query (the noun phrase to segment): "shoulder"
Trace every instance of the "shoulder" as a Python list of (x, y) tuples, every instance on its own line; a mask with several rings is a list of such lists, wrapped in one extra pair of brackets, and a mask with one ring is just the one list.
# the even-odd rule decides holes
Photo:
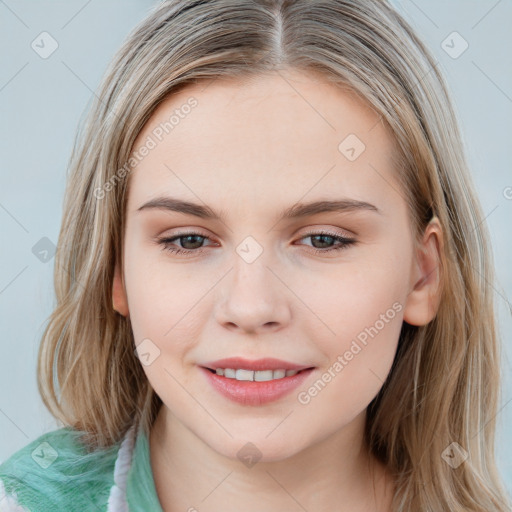
[(33, 512), (76, 510), (90, 510), (93, 504), (106, 503), (113, 483), (113, 475), (116, 458), (120, 446), (116, 445), (107, 449), (89, 453), (80, 441), (81, 432), (67, 426), (44, 434), (10, 456), (0, 467), (0, 510), (8, 512), (28, 511)]

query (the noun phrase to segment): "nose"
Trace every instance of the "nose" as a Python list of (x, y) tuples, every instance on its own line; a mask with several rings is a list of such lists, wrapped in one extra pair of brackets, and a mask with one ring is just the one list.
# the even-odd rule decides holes
[(229, 273), (221, 282), (218, 291), (219, 296), (216, 305), (216, 316), (217, 322), (227, 329), (249, 333), (262, 333), (274, 331), (281, 329), (289, 323), (291, 315), (289, 300), (290, 296), (282, 279), (278, 278), (279, 271), (262, 255), (255, 261), (249, 263), (238, 256), (234, 258), (234, 264)]

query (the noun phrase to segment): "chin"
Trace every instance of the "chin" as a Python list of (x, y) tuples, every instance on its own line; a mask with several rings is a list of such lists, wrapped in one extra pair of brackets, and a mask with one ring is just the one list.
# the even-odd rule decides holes
[(256, 433), (251, 436), (249, 432), (246, 436), (230, 439), (228, 443), (220, 444), (214, 442), (209, 444), (211, 448), (221, 455), (231, 459), (237, 459), (249, 467), (256, 463), (281, 461), (293, 456), (305, 448), (297, 444), (295, 440), (289, 436), (285, 436), (285, 439), (277, 436), (273, 439), (269, 439), (266, 434)]

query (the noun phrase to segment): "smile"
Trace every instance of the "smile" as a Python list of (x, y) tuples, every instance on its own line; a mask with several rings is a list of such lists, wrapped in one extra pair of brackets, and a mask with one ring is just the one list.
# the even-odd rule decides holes
[(259, 406), (276, 401), (288, 395), (305, 381), (315, 369), (310, 367), (302, 370), (287, 370), (281, 369), (260, 371), (256, 370), (221, 368), (214, 370), (210, 368), (199, 367), (212, 389), (221, 396), (233, 402), (246, 406)]
[(254, 370), (223, 368), (217, 368), (215, 371), (216, 374), (231, 379), (235, 379), (239, 381), (252, 381), (261, 382), (281, 379), (285, 377), (290, 377), (300, 372), (297, 370), (287, 370), (283, 369), (269, 370)]

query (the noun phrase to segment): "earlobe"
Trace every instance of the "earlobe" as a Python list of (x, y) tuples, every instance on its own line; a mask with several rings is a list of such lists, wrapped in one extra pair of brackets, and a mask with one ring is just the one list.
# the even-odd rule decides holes
[(127, 317), (129, 313), (126, 292), (123, 277), (119, 265), (116, 263), (114, 274), (112, 290), (112, 300), (113, 308), (120, 314)]
[(425, 325), (433, 319), (437, 312), (441, 295), (441, 273), (442, 229), (437, 217), (433, 217), (425, 230), (421, 245), (417, 248), (411, 273), (410, 291), (407, 297), (403, 320), (410, 324), (418, 326)]

